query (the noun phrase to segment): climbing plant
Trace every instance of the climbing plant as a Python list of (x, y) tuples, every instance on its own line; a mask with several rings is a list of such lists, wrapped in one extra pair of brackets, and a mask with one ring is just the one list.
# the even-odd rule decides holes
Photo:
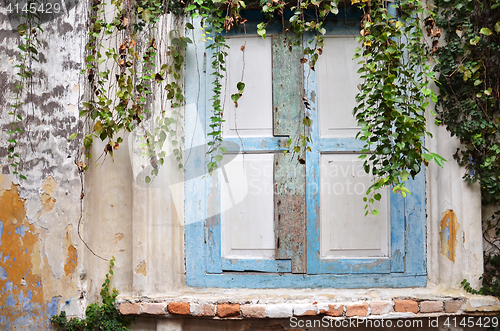
[[(112, 0), (108, 3), (98, 0), (89, 3), (89, 25), (84, 68), (82, 72), (89, 82), (89, 90), (81, 104), (80, 115), (86, 124), (86, 130), (71, 135), (70, 140), (78, 137), (82, 140), (86, 158), (91, 158), (91, 146), (96, 138), (107, 142), (100, 158), (113, 153), (123, 141), (120, 132), (142, 128), (143, 141), (141, 146), (152, 167), (151, 174), (145, 178), (148, 183), (155, 177), (166, 156), (163, 146), (169, 136), (179, 165), (183, 166), (182, 148), (181, 109), (185, 102), (182, 75), (184, 61), (183, 50), (192, 40), (185, 36), (184, 25), (187, 30), (195, 29), (192, 23), (183, 24), (183, 17), (200, 18), (204, 31), (203, 40), (212, 51), (211, 63), (213, 75), (210, 126), (208, 149), (210, 160), (207, 165), (210, 173), (217, 168), (226, 150), (223, 144), (221, 125), (224, 121), (224, 110), (221, 98), (228, 45), (223, 32), (246, 22), (241, 12), (249, 6), (263, 12), (265, 20), (257, 25), (257, 34), (266, 39), (266, 26), (275, 19), (283, 23), (283, 30), (291, 32), (290, 45), (300, 45), (305, 34), (312, 35), (303, 46), (303, 55), (299, 60), (313, 70), (319, 57), (323, 52), (326, 16), (338, 13), (339, 1), (309, 0), (290, 1), (274, 0), (187, 0), (183, 1), (163, 0)], [(360, 6), (364, 11), (361, 34), (358, 38), (361, 44), (355, 56), (362, 61), (361, 75), (364, 80), (357, 97), (358, 105), (354, 111), (362, 130), (359, 136), (366, 144), (363, 153), (365, 170), (375, 175), (376, 181), (368, 191), (368, 205), (382, 196), (374, 191), (383, 186), (390, 186), (396, 192), (409, 193), (404, 184), (409, 177), (414, 177), (421, 169), (421, 164), (433, 160), (440, 164), (445, 160), (438, 155), (427, 151), (422, 138), (427, 135), (424, 111), (430, 99), (436, 102), (436, 97), (428, 85), (435, 76), (430, 66), (426, 65), (430, 48), (423, 43), (424, 18), (428, 15), (420, 1), (406, 0), (396, 3), (381, 0), (365, 1), (353, 0), (351, 4)], [(310, 118), (300, 119), (305, 133), (287, 142), (291, 151), (299, 154), (299, 162), (308, 150)], [(158, 36), (159, 25), (166, 12), (177, 18), (177, 26), (169, 44), (164, 44)], [(246, 86), (242, 81), (237, 84), (237, 93), (230, 96), (236, 106)], [(169, 102), (170, 110), (165, 102), (154, 101), (164, 94)], [(85, 161), (76, 161), (80, 170), (88, 169)], [(152, 123), (151, 127), (140, 126), (145, 119)], [(156, 117), (152, 118), (151, 107), (157, 108)], [(309, 108), (309, 101), (304, 97), (304, 107)], [(161, 56), (165, 51), (168, 57), (165, 62)], [(285, 21), (285, 10), (290, 13)], [(113, 12), (112, 18), (104, 12)]]
[(7, 141), (9, 145), (8, 150), (8, 158), (13, 174), (18, 176), (21, 179), (26, 179), (22, 172), (20, 151), (18, 149), (18, 142), (24, 131), (24, 120), (27, 114), (22, 110), (26, 110), (26, 101), (29, 88), (33, 84), (32, 75), (32, 65), (33, 61), (39, 62), (38, 55), (41, 44), (37, 34), (42, 33), (40, 12), (33, 10), (41, 4), (40, 0), (29, 0), (20, 8), (12, 4), (6, 8), (7, 12), (12, 17), (17, 15), (21, 22), (16, 28), (18, 33), (21, 38), (18, 47), (19, 51), (18, 60), (14, 67), (17, 69), (16, 80), (13, 91), (14, 95), (10, 107), (11, 109), (8, 114), (12, 116), (11, 128), (8, 131), (9, 138)]
[[(451, 2), (439, 0), (435, 2), (435, 24), (445, 30), (445, 44), (434, 48), (439, 62), (437, 69), (440, 73), (439, 86), (440, 94), (436, 109), (439, 119), (453, 135), (459, 139), (461, 144), (454, 154), (456, 161), (465, 168), (464, 177), (465, 181), (480, 184), (483, 205), (498, 208), (500, 201), (500, 58), (500, 1), (470, 1), (462, 0)], [(478, 291), (472, 289), (466, 280), (462, 283), (469, 292), (500, 296), (500, 290), (497, 277), (500, 273), (499, 255), (500, 249), (498, 243), (500, 231), (499, 222), (499, 211), (483, 222), (483, 236), (488, 245), (485, 249), (485, 272), (482, 278), (482, 288)]]
[(454, 155), (459, 164), (467, 168), (463, 178), (469, 182), (479, 182), (484, 203), (498, 203), (500, 199), (500, 95), (500, 1), (459, 1), (449, 2), (440, 0), (435, 3), (442, 13), (436, 17), (436, 24), (447, 31), (445, 38), (446, 46), (440, 47), (437, 51), (439, 62), (439, 70), (441, 74), (439, 80), (440, 96), (437, 108), (439, 118), (451, 133), (459, 138), (462, 144)]
[[(424, 137), (432, 135), (427, 131), (425, 110), (431, 100), (437, 102), (437, 97), (429, 87), (429, 83), (435, 79), (435, 73), (430, 65), (425, 62), (429, 57), (429, 48), (424, 42), (424, 27), (423, 20), (428, 14), (420, 1), (400, 1), (395, 4), (381, 0), (361, 2), (361, 6), (364, 12), (359, 40), (361, 47), (356, 50), (355, 58), (361, 59), (361, 78), (365, 80), (360, 86), (354, 113), (361, 129), (357, 136), (365, 143), (363, 151), (364, 168), (367, 173), (372, 173), (375, 178), (374, 184), (367, 191), (368, 196), (363, 199), (369, 203), (367, 207), (375, 201), (381, 199), (381, 194), (375, 191), (384, 186), (390, 186), (394, 192), (399, 192), (404, 196), (411, 192), (405, 187), (405, 183), (410, 177), (414, 178), (421, 170), (422, 164), (434, 160), (439, 165), (443, 164), (444, 159), (437, 154), (429, 152), (424, 143)], [(371, 213), (377, 215), (379, 210), (374, 209)]]

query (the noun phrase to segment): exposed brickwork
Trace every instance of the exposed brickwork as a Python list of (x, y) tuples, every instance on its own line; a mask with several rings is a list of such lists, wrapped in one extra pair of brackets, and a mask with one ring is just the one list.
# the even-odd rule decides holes
[(164, 315), (166, 314), (166, 310), (164, 309), (168, 306), (167, 305), (166, 303), (144, 303), (142, 306), (142, 312), (143, 314), (156, 315)]
[(446, 314), (447, 313), (456, 313), (460, 311), (464, 305), (464, 301), (462, 300), (453, 300), (449, 301), (446, 301), (444, 304)]
[(371, 311), (371, 315), (379, 315), (386, 314), (393, 311), (392, 304), (391, 302), (372, 302), (370, 303)]
[(329, 309), (328, 310), (324, 309), (321, 309), (320, 312), (322, 314), (329, 315), (327, 316), (337, 317), (342, 316), (342, 315), (344, 311), (344, 306), (340, 304), (330, 305), (329, 303), (328, 307)]
[(238, 304), (218, 304), (217, 307), (217, 316), (222, 317), (220, 318), (235, 317), (240, 317), (240, 305)]
[(119, 307), (119, 312), (123, 315), (136, 315), (140, 314), (141, 310), (141, 305), (138, 303), (121, 303)]
[(214, 317), (216, 313), (216, 306), (212, 304), (192, 304), (191, 307), (191, 315), (195, 316), (199, 316)]
[(265, 318), (266, 316), (266, 309), (264, 305), (244, 305), (242, 306), (241, 307), (241, 312), (243, 317), (246, 318)]
[(365, 302), (363, 303), (359, 303), (350, 305), (346, 305), (346, 317), (351, 317), (358, 316), (363, 317), (367, 316), (368, 312), (369, 305)]
[(443, 312), (443, 302), (441, 301), (422, 301), (420, 304), (420, 312), (423, 313), (438, 313)]
[(395, 310), (397, 312), (407, 312), (418, 313), (418, 304), (416, 301), (412, 300), (394, 300)]
[(398, 299), (391, 301), (370, 301), (334, 303), (323, 302), (305, 303), (291, 303), (287, 302), (262, 304), (241, 304), (227, 303), (222, 304), (208, 303), (170, 302), (147, 302), (137, 303), (123, 302), (117, 307), (122, 315), (169, 315), (178, 315), (202, 317), (237, 318), (261, 319), (266, 318), (289, 318), (293, 316), (301, 317), (323, 315), (334, 317), (342, 317), (349, 318), (353, 317), (382, 316), (393, 313), (452, 314), (461, 313), (465, 308), (465, 304), (469, 302), (462, 298), (443, 298), (439, 300), (430, 300), (420, 301), (408, 299), (404, 300)]
[(179, 315), (189, 315), (191, 314), (190, 309), (190, 305), (189, 303), (181, 302), (170, 302), (168, 305), (168, 309), (169, 313)]

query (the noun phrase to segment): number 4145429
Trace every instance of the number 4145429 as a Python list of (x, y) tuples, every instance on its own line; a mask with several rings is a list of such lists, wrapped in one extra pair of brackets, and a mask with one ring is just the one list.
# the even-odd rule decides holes
[(496, 328), (499, 324), (498, 316), (493, 317), (485, 316), (477, 317), (467, 316), (469, 317), (462, 316), (454, 317), (447, 317), (444, 322), (443, 325), (447, 327), (469, 327), (467, 328), (476, 327), (486, 328), (491, 327)]
[(40, 4), (32, 2), (28, 5), (26, 2), (24, 5), (17, 3), (15, 4), (9, 3), (6, 9), (7, 14), (27, 14), (28, 12), (32, 13), (36, 12), (40, 14), (46, 13), (44, 14), (58, 14), (61, 10), (61, 5), (57, 2), (53, 4), (51, 3), (40, 3)]

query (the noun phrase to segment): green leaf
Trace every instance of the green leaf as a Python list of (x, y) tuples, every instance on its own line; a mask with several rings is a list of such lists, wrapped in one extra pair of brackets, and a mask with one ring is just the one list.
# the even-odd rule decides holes
[(489, 28), (483, 27), (482, 29), (481, 27), (480, 33), (484, 34), (484, 35), (488, 36), (492, 34), (492, 32)]
[(77, 133), (75, 133), (71, 134), (68, 138), (68, 140), (72, 140), (76, 138), (77, 137)]
[(145, 179), (146, 184), (149, 184), (151, 182), (151, 178), (148, 176), (146, 176)]
[(379, 215), (379, 210), (377, 209), (373, 209), (375, 210), (372, 210), (371, 214), (375, 216)]

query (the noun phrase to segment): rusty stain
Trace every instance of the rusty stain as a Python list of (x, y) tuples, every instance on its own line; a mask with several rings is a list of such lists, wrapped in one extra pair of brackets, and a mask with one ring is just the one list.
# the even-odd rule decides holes
[(147, 266), (145, 261), (144, 260), (139, 263), (139, 264), (135, 269), (135, 273), (138, 274), (142, 274), (143, 276), (147, 276)]
[(114, 244), (116, 244), (124, 238), (124, 235), (121, 233), (116, 233), (113, 240)]
[(457, 221), (456, 215), (454, 211), (449, 209), (442, 214), (442, 219), (440, 225), (440, 234), (441, 250), (441, 254), (447, 257), (450, 261), (455, 262), (456, 251), (457, 241), (457, 234), (460, 227)]
[(65, 274), (67, 276), (75, 272), (77, 263), (77, 249), (72, 245), (70, 245), (67, 251), (68, 253), (66, 261), (64, 268)]

